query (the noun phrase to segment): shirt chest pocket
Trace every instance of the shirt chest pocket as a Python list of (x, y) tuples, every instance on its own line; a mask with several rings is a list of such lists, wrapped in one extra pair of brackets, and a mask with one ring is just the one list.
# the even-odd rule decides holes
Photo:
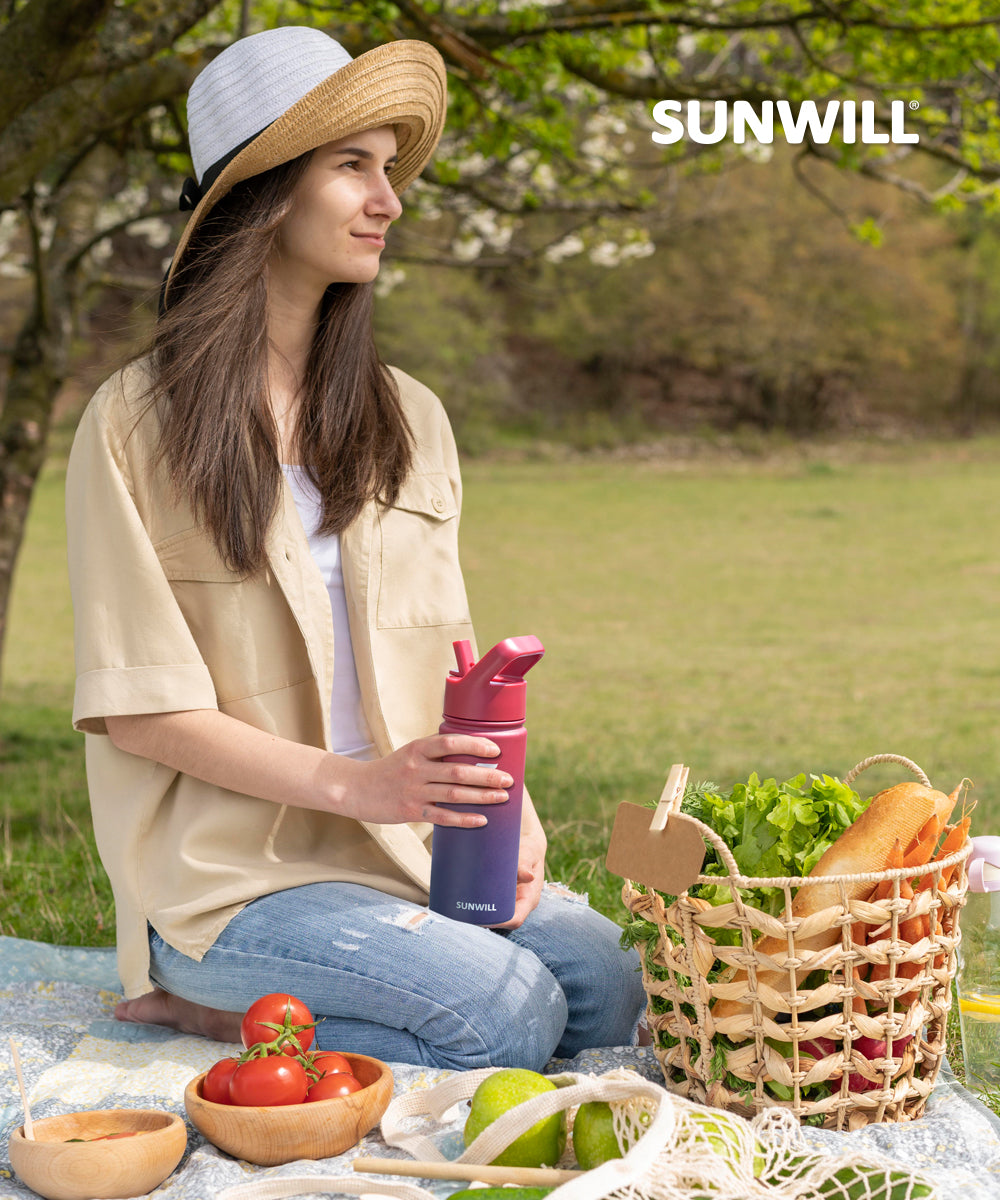
[(201, 528), (191, 528), (175, 535), (157, 544), (155, 548), (165, 575), (171, 581), (185, 581), (239, 584), (243, 577), (227, 567), (211, 538)]
[(447, 474), (412, 475), (406, 480), (394, 505), (380, 510), (377, 525), (380, 571), (377, 608), (378, 628), (400, 628), (458, 623), (468, 621), (468, 604), (458, 556), (458, 512)]
[(183, 531), (155, 545), (156, 551), (177, 603), (212, 676), (220, 705), (281, 689), (310, 678), (311, 672), (305, 644), (290, 608), (270, 570), (246, 578), (226, 567), (211, 538), (200, 527)]

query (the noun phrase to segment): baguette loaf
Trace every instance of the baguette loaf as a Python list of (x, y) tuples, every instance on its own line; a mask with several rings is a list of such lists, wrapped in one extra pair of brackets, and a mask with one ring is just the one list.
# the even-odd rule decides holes
[[(947, 804), (949, 796), (918, 783), (906, 782), (877, 794), (863, 813), (840, 835), (815, 864), (809, 877), (859, 874), (882, 871), (897, 838), (905, 845), (913, 837), (939, 805)], [(849, 900), (862, 898), (869, 893), (873, 884), (860, 882), (846, 885), (834, 884), (801, 887), (793, 898), (791, 915), (802, 919), (841, 903), (842, 889)], [(796, 952), (828, 949), (841, 937), (840, 928), (832, 923), (828, 927), (809, 937), (795, 939)], [(711, 1009), (715, 1024), (746, 1013), (751, 1000), (729, 1000), (718, 998)], [(789, 980), (788, 971), (757, 970), (757, 980), (779, 992), (787, 991)], [(788, 952), (787, 938), (763, 936), (755, 944), (755, 950), (768, 956)], [(745, 982), (748, 974), (741, 968), (729, 983)], [(741, 1032), (724, 1027), (717, 1030), (734, 1038)], [(809, 967), (796, 971), (796, 979), (800, 983), (808, 973)]]

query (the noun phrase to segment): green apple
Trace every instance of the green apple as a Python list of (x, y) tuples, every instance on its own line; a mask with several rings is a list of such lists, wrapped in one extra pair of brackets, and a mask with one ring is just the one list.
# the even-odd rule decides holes
[(446, 1200), (542, 1200), (555, 1189), (551, 1187), (524, 1187), (507, 1185), (497, 1186), (488, 1186), (469, 1188), (452, 1193)]
[(614, 1129), (613, 1115), (610, 1105), (603, 1101), (590, 1101), (580, 1106), (574, 1119), (572, 1134), (573, 1149), (578, 1165), (583, 1169), (588, 1170), (614, 1158), (621, 1158), (622, 1154)]
[[(492, 1123), (510, 1109), (524, 1101), (555, 1089), (552, 1081), (534, 1071), (511, 1068), (498, 1071), (481, 1082), (472, 1097), (471, 1110), (464, 1129), (464, 1142), (467, 1147)], [(565, 1113), (559, 1112), (538, 1122), (519, 1137), (492, 1162), (497, 1165), (533, 1167), (556, 1164), (565, 1148)]]
[[(691, 1136), (706, 1139), (724, 1164), (735, 1173), (740, 1172), (745, 1141), (746, 1123), (741, 1117), (713, 1107), (705, 1107), (700, 1109), (686, 1110), (684, 1114), (685, 1120), (690, 1121), (694, 1128), (689, 1127)], [(763, 1147), (754, 1138), (753, 1143), (753, 1175), (758, 1178), (766, 1162)]]

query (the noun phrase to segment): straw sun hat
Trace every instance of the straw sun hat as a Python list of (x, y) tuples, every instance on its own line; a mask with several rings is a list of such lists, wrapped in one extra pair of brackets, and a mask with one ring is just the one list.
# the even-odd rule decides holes
[(337, 41), (315, 28), (288, 26), (265, 31), (232, 43), (201, 71), (190, 88), (187, 107), (190, 145), (196, 178), (185, 181), (180, 208), (193, 210), (173, 257), (167, 284), (193, 233), (210, 209), (237, 183), (346, 135), (392, 124), (396, 130), (398, 160), (392, 171), (392, 187), (399, 194), (417, 177), (428, 162), (441, 135), (446, 110), (446, 77), (443, 59), (431, 45), (417, 40), (400, 40), (381, 45), (353, 59)]

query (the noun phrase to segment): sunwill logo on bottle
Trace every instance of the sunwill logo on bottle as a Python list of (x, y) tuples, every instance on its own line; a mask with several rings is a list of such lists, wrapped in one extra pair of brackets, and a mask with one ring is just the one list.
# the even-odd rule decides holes
[[(748, 135), (761, 144), (770, 145), (774, 140), (776, 111), (786, 142), (799, 145), (808, 137), (817, 144), (828, 144), (839, 124), (843, 142), (847, 144), (919, 144), (919, 134), (905, 131), (907, 102), (891, 101), (889, 132), (880, 132), (876, 127), (876, 106), (874, 101), (834, 100), (827, 103), (821, 113), (815, 101), (803, 101), (795, 111), (787, 100), (764, 101), (757, 106), (746, 100), (714, 101), (714, 121), (711, 131), (702, 128), (703, 109), (708, 103), (690, 99), (686, 105), (686, 121), (672, 114), (684, 112), (685, 106), (678, 100), (661, 100), (653, 106), (651, 115), (654, 122), (667, 132), (651, 132), (652, 141), (662, 145), (674, 144), (686, 137), (699, 144), (716, 144), (730, 136), (734, 143), (743, 145)], [(910, 101), (910, 110), (919, 108), (918, 101)]]
[(464, 911), (489, 912), (497, 912), (496, 906), (492, 904), (457, 900), (454, 907)]

